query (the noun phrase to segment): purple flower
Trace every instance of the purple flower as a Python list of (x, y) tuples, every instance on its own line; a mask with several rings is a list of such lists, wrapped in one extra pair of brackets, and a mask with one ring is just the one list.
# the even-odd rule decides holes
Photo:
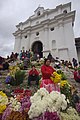
[(20, 112), (26, 111), (25, 110), (26, 108), (30, 108), (31, 104), (30, 99), (30, 97), (25, 96), (25, 97), (21, 99), (21, 105)]
[(11, 78), (11, 76), (7, 76), (5, 81), (7, 85), (9, 82), (10, 84)]
[[(7, 116), (9, 116), (10, 115), (12, 110), (11, 111), (10, 107), (7, 107), (2, 116), (2, 120), (6, 120)], [(0, 120), (1, 120), (1, 119), (0, 118)]]
[(80, 102), (78, 103), (76, 103), (76, 109), (79, 114), (80, 112)]
[(46, 111), (44, 114), (44, 119), (47, 120), (60, 120), (59, 116), (58, 116), (57, 112), (52, 112)]
[(59, 116), (58, 116), (57, 112), (51, 112), (47, 111), (45, 112), (41, 115), (40, 116), (33, 119), (34, 120), (60, 120)]

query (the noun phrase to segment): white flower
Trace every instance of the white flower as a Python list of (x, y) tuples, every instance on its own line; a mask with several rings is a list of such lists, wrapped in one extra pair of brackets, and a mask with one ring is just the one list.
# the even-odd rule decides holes
[(29, 118), (32, 119), (35, 117), (37, 117), (42, 113), (47, 110), (51, 111), (49, 112), (60, 111), (61, 107), (63, 110), (66, 109), (67, 105), (67, 103), (65, 99), (65, 96), (56, 91), (52, 91), (49, 95), (49, 93), (45, 88), (41, 88), (41, 89), (37, 91), (34, 95), (35, 96), (33, 96), (29, 99), (31, 99), (31, 106), (29, 111), (28, 112)]
[(12, 109), (12, 110), (17, 111), (20, 109), (21, 105), (21, 103), (16, 100), (18, 99), (11, 97), (10, 100), (10, 105)]
[(67, 103), (70, 103), (69, 99), (67, 99)]
[(80, 120), (80, 117), (77, 112), (74, 108), (70, 107), (71, 108), (68, 108), (66, 113), (60, 112), (60, 114), (63, 120)]

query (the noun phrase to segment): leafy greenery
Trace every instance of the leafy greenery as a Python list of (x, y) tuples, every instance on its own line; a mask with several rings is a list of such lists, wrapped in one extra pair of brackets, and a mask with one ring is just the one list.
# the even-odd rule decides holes
[(23, 81), (25, 77), (25, 72), (20, 70), (18, 71), (16, 71), (15, 76), (15, 78), (11, 80), (11, 85), (16, 86), (17, 85), (21, 85), (19, 84), (23, 83)]
[(65, 84), (64, 86), (60, 88), (62, 95), (63, 93), (66, 97), (66, 99), (71, 99), (69, 98), (71, 95), (71, 90), (68, 84)]
[(66, 80), (67, 78), (68, 77), (64, 74), (65, 73), (60, 70), (58, 70), (57, 73), (61, 75), (61, 80)]

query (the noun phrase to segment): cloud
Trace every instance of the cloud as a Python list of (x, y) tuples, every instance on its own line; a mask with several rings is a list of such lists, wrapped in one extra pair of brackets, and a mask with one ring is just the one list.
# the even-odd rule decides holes
[(11, 51), (13, 51), (14, 44), (12, 43), (10, 44), (5, 44), (1, 46), (0, 47), (0, 55), (3, 57), (8, 57), (6, 56), (11, 54)]

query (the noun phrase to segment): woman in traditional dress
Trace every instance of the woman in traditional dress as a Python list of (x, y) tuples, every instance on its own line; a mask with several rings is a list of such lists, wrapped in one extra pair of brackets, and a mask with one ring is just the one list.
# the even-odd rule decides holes
[(50, 66), (51, 61), (49, 59), (45, 59), (44, 63), (45, 64), (41, 66), (42, 78), (41, 84), (40, 85), (40, 89), (42, 87), (46, 88), (50, 93), (52, 90), (58, 91), (57, 87), (54, 83), (50, 78), (50, 77), (54, 77), (53, 72), (55, 72), (55, 69), (54, 68)]

